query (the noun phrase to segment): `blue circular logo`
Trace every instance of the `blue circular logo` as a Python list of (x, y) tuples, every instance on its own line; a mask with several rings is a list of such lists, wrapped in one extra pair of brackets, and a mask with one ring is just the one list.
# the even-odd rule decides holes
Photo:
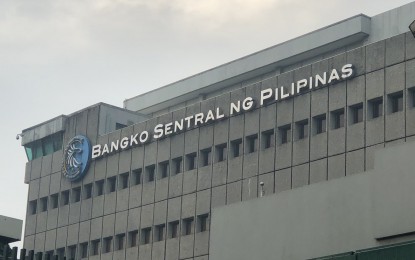
[(78, 135), (71, 139), (64, 151), (63, 166), (63, 175), (71, 181), (77, 181), (83, 178), (87, 171), (88, 170), (91, 158), (91, 145), (89, 140), (86, 136)]

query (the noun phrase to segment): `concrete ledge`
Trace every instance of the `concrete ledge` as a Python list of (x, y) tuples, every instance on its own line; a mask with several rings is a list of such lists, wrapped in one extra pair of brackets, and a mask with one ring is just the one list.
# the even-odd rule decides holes
[(319, 55), (362, 40), (369, 35), (371, 23), (370, 17), (361, 14), (304, 35), (233, 61), (160, 88), (126, 100), (124, 102), (124, 107), (129, 110), (136, 111), (146, 114), (154, 112), (182, 102), (191, 99), (196, 98), (201, 94), (214, 91), (225, 86), (276, 70), (279, 67), (284, 66)]

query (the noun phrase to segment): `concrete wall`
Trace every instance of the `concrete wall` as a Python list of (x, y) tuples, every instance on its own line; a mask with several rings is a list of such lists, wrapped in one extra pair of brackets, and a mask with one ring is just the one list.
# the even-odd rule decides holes
[(381, 150), (375, 158), (375, 169), (361, 174), (325, 182), (294, 190), (283, 192), (279, 194), (215, 209), (213, 211), (212, 218), (210, 260), (219, 260), (284, 259), (301, 260), (363, 249), (386, 244), (413, 240), (415, 235), (407, 235), (415, 231), (415, 208), (410, 206), (415, 199), (414, 187), (415, 183), (415, 176), (413, 172), (415, 165), (413, 158), (415, 151), (415, 141), (407, 144)]
[[(264, 182), (266, 196), (316, 183), (351, 175), (373, 168), (373, 156), (375, 151), (384, 147), (402, 143), (415, 138), (415, 108), (411, 99), (415, 84), (415, 39), (408, 33), (345, 52), (318, 62), (259, 81), (249, 81), (243, 87), (128, 127), (103, 135), (98, 135), (99, 121), (99, 108), (91, 107), (66, 119), (64, 144), (76, 134), (86, 134), (93, 144), (105, 144), (113, 140), (146, 130), (152, 131), (155, 125), (181, 119), (200, 111), (205, 112), (217, 106), (228, 107), (230, 103), (248, 96), (258, 98), (261, 89), (278, 87), (310, 75), (340, 67), (347, 63), (353, 63), (358, 71), (355, 78), (290, 99), (275, 103), (198, 128), (194, 128), (182, 133), (93, 161), (89, 171), (81, 182), (71, 183), (62, 177), (61, 170), (62, 152), (36, 159), (27, 164), (26, 169), (29, 184), (28, 207), (36, 202), (39, 207), (46, 198), (50, 203), (46, 211), (39, 210), (34, 214), (27, 212), (24, 247), (38, 251), (48, 251), (75, 246), (85, 243), (103, 239), (123, 234), (127, 237), (134, 231), (142, 231), (165, 224), (168, 234), (170, 224), (179, 221), (179, 230), (183, 230), (185, 219), (194, 218), (194, 226), (190, 233), (158, 241), (152, 236), (149, 244), (142, 244), (89, 257), (96, 259), (207, 259), (209, 252), (209, 223), (207, 230), (202, 232), (196, 228), (201, 218), (215, 208), (258, 197), (259, 183)], [(94, 196), (51, 208), (51, 202), (57, 195), (60, 199), (68, 192), (74, 195), (80, 188), (83, 195), (91, 184)], [(105, 191), (101, 196), (96, 193), (101, 182), (107, 187), (114, 177), (120, 182), (125, 173), (131, 181), (126, 188), (117, 185), (116, 192)], [(208, 165), (201, 166), (201, 152), (211, 148), (211, 157), (216, 159), (218, 146), (227, 145), (226, 159), (220, 162), (213, 158)], [(383, 98), (382, 116), (373, 119), (369, 115), (368, 102), (375, 98)], [(402, 112), (390, 113), (391, 94), (402, 93), (404, 99)], [(363, 104), (364, 121), (355, 124), (350, 123), (351, 110), (355, 104)], [(315, 116), (327, 115), (327, 131), (319, 134), (313, 133)], [(332, 128), (333, 112), (340, 110), (345, 111), (345, 125), (337, 129)], [(298, 123), (308, 119), (310, 136), (299, 141), (297, 134)], [(291, 141), (284, 144), (279, 143), (282, 126), (291, 126)], [(231, 142), (241, 140), (241, 156), (231, 157)], [(247, 152), (247, 138), (257, 134), (256, 150), (251, 153)], [(265, 134), (273, 131), (271, 146), (266, 149), (262, 144)], [(191, 170), (185, 167), (195, 153), (198, 167)], [(175, 174), (175, 164), (177, 157), (182, 159), (181, 173)], [(151, 167), (155, 167), (155, 181), (149, 181), (147, 176)], [(168, 161), (170, 170), (166, 177), (161, 176), (161, 170)], [(137, 184), (132, 181), (141, 169), (141, 183)]]

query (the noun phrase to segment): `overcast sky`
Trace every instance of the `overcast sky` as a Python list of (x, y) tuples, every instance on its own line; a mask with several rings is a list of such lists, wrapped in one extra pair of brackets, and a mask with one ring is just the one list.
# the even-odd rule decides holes
[(23, 183), (26, 158), (24, 151), (15, 137), (22, 130), (61, 114), (68, 114), (101, 101), (121, 107), (123, 100), (260, 50), (357, 14), (362, 13), (372, 16), (412, 1), (409, 0), (321, 0), (317, 1), (297, 0), (85, 0), (26, 0), (0, 0), (0, 111), (2, 145), (0, 152), (1, 167), (0, 172), (0, 214), (21, 219), (25, 218), (27, 190), (28, 186)]

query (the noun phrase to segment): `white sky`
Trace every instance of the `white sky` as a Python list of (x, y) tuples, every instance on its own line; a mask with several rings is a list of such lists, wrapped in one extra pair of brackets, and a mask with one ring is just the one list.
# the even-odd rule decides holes
[(357, 14), (362, 13), (372, 16), (412, 1), (409, 0), (322, 0), (316, 1), (294, 0), (91, 0), (0, 0), (0, 121), (0, 133), (3, 139), (0, 151), (0, 206), (0, 214), (21, 219), (25, 218), (28, 185), (23, 183), (26, 158), (24, 151), (15, 137), (22, 130), (61, 114), (68, 114), (98, 102), (105, 102), (122, 107), (123, 100), (241, 57)]

